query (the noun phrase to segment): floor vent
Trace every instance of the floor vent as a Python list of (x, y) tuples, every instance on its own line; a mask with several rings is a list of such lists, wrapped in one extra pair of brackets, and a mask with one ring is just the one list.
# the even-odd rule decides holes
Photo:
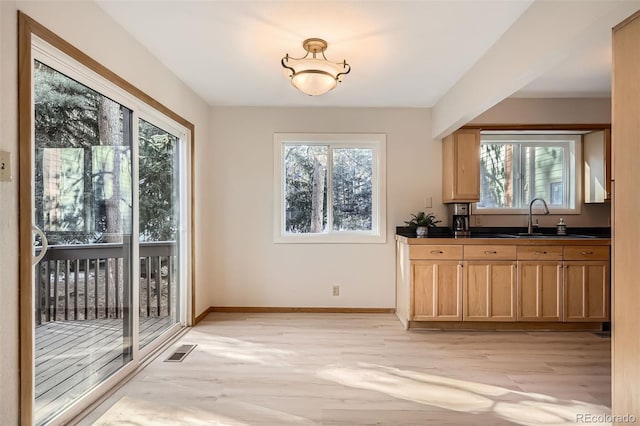
[(182, 362), (186, 357), (197, 345), (193, 344), (189, 344), (187, 345), (182, 345), (175, 350), (164, 362)]

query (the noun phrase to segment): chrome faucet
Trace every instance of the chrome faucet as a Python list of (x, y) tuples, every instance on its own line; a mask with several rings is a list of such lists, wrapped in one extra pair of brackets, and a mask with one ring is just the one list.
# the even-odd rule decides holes
[(527, 234), (531, 235), (535, 234), (533, 233), (532, 212), (532, 208), (533, 204), (537, 201), (541, 201), (543, 203), (544, 209), (544, 214), (547, 215), (550, 213), (547, 204), (544, 199), (540, 198), (535, 198), (530, 201), (529, 205), (528, 222)]

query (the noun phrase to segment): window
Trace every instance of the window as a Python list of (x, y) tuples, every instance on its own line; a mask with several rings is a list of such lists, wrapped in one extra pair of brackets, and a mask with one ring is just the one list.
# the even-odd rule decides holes
[(579, 213), (579, 187), (577, 178), (580, 174), (578, 169), (580, 162), (576, 159), (581, 136), (576, 134), (481, 134), (480, 177), (481, 181), (480, 200), (475, 207), (477, 213), (503, 213), (509, 212), (518, 213), (526, 210), (531, 199), (539, 197), (545, 200), (553, 213)]
[(275, 242), (312, 242), (377, 243), (386, 241), (385, 218), (385, 155), (386, 135), (380, 134), (274, 134), (275, 203)]

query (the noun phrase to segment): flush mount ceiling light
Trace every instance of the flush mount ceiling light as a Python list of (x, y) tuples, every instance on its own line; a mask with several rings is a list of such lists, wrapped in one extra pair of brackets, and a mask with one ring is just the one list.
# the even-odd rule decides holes
[(292, 85), (302, 92), (308, 95), (313, 96), (321, 95), (328, 92), (336, 87), (337, 83), (341, 82), (342, 76), (348, 74), (351, 70), (350, 65), (346, 63), (346, 60), (336, 63), (328, 61), (324, 53), (328, 45), (326, 41), (318, 38), (308, 38), (303, 43), (303, 48), (308, 52), (303, 58), (292, 58), (287, 54), (282, 58), (281, 63), (286, 70), (287, 77), (291, 79)]

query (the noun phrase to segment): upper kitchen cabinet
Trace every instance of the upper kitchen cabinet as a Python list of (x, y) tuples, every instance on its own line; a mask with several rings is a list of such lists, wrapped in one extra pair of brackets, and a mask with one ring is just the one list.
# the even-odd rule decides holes
[(480, 129), (461, 129), (443, 139), (443, 203), (464, 202), (477, 202), (480, 198)]
[(611, 171), (611, 132), (609, 128), (584, 134), (583, 140), (583, 157), (584, 165), (583, 169), (584, 177), (584, 203), (602, 203), (611, 201), (611, 182), (612, 178)]

